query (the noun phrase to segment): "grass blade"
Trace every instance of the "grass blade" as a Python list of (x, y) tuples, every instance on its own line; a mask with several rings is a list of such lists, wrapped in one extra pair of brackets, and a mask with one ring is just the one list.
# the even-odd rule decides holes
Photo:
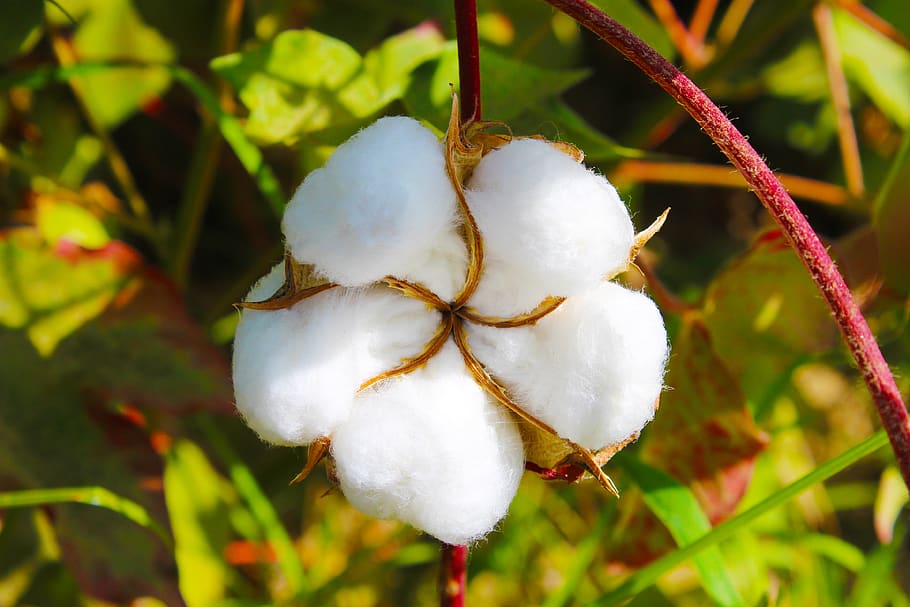
[(668, 554), (647, 566), (639, 570), (618, 587), (595, 602), (591, 607), (605, 607), (622, 603), (655, 583), (660, 576), (708, 548), (728, 538), (767, 512), (785, 503), (817, 483), (824, 481), (866, 456), (880, 449), (888, 444), (888, 438), (884, 431), (879, 431), (874, 435), (821, 465), (809, 473), (747, 510), (715, 527), (709, 532), (686, 546)]
[[(618, 461), (642, 491), (645, 503), (670, 532), (679, 547), (687, 546), (711, 530), (710, 522), (691, 491), (671, 476), (660, 470), (632, 457), (622, 457)], [(725, 562), (719, 548), (715, 545), (694, 556), (693, 560), (705, 590), (715, 603), (727, 607), (741, 607), (745, 604), (732, 582)]]

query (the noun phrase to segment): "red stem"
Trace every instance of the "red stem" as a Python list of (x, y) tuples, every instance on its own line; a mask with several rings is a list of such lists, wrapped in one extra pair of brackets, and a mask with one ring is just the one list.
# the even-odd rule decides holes
[(461, 118), (463, 123), (478, 121), (481, 117), (481, 102), (480, 63), (477, 22), (476, 0), (454, 0), (454, 10), (456, 22), (456, 32), (458, 53)]
[[(480, 62), (477, 23), (476, 0), (454, 0), (454, 8), (458, 54), (461, 119), (463, 124), (480, 120), (481, 114)], [(439, 584), (440, 607), (464, 607), (467, 575), (467, 563), (468, 547), (463, 545), (451, 545), (443, 543)]]
[(442, 554), (439, 584), (440, 607), (465, 607), (465, 595), (468, 547), (461, 545), (456, 545), (442, 544)]
[(905, 482), (910, 488), (910, 418), (889, 368), (868, 325), (842, 277), (820, 240), (785, 189), (754, 149), (714, 103), (694, 83), (654, 50), (614, 20), (584, 0), (546, 0), (552, 5), (565, 13), (615, 48), (648, 75), (687, 110), (736, 167), (783, 230), (827, 302), (877, 407)]

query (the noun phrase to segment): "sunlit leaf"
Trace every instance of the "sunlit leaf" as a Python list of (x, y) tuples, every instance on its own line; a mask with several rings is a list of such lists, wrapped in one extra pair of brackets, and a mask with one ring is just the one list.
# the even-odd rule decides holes
[[(81, 60), (128, 60), (151, 63), (167, 63), (175, 58), (175, 51), (159, 33), (143, 23), (128, 0), (110, 0), (92, 7), (78, 28), (73, 39), (74, 51)], [(163, 93), (170, 84), (170, 75), (162, 69), (127, 67), (87, 75), (76, 80), (88, 109), (98, 121), (107, 126), (115, 126), (138, 110), (152, 98)]]
[(795, 364), (809, 356), (823, 352), (836, 343), (836, 329), (825, 305), (803, 266), (780, 232), (770, 231), (759, 236), (747, 253), (734, 261), (712, 281), (705, 296), (704, 317), (717, 353), (739, 381), (756, 415), (760, 416), (768, 404), (768, 396), (778, 390), (775, 381), (789, 373)]
[(36, 226), (41, 235), (51, 246), (55, 246), (59, 241), (64, 240), (88, 249), (100, 249), (110, 242), (110, 237), (100, 220), (87, 210), (75, 204), (46, 197), (40, 197), (36, 204)]
[(175, 443), (166, 455), (164, 474), (164, 493), (175, 541), (175, 556), (179, 570), (181, 594), (189, 607), (203, 606), (225, 597), (231, 573), (224, 562), (223, 552), (230, 538), (230, 529), (227, 509), (222, 497), (222, 480), (212, 467), (201, 449), (187, 439)]
[(855, 82), (894, 122), (905, 128), (910, 126), (910, 50), (906, 49), (870, 28), (843, 10), (835, 10), (833, 14), (835, 27), (840, 43), (845, 73), (851, 81)]
[(441, 35), (434, 28), (421, 26), (390, 38), (363, 58), (344, 42), (312, 30), (293, 30), (280, 33), (273, 42), (252, 51), (219, 57), (212, 62), (212, 68), (231, 83), (250, 112), (246, 127), (251, 136), (265, 143), (292, 141), (301, 135), (348, 123), (358, 124), (401, 96), (407, 88), (412, 69), (439, 53), (442, 45)]

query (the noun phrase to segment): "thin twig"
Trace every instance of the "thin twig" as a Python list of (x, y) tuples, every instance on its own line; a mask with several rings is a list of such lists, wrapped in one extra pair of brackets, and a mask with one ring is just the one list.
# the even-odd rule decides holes
[(439, 586), (440, 603), (441, 607), (465, 607), (465, 594), (468, 548), (462, 545), (451, 545), (443, 543), (442, 548), (441, 567), (440, 571)]
[[(678, 162), (661, 162), (638, 160), (630, 160), (622, 163), (610, 173), (611, 180), (619, 187), (623, 182), (648, 183), (670, 183), (713, 186), (748, 189), (749, 185), (744, 176), (728, 166)], [(831, 205), (845, 205), (850, 199), (848, 192), (840, 186), (795, 175), (779, 174), (778, 178), (790, 194), (795, 197)]]
[[(171, 276), (178, 288), (184, 289), (189, 278), (191, 260), (196, 246), (213, 185), (223, 146), (223, 142), (216, 117), (202, 110), (202, 128), (196, 142), (178, 213), (176, 233), (170, 267)], [(244, 6), (244, 0), (225, 0), (223, 8), (223, 26), (221, 35), (220, 54), (228, 54), (236, 49), (237, 34)], [(219, 105), (228, 114), (233, 112), (233, 98), (230, 88), (224, 80), (218, 79), (216, 84)]]
[(699, 45), (703, 45), (709, 28), (715, 14), (719, 0), (699, 0), (689, 24), (689, 30), (693, 38)]
[(686, 64), (696, 69), (702, 67), (705, 63), (704, 49), (693, 37), (677, 13), (670, 0), (649, 0), (652, 10), (666, 30), (671, 40)]
[[(114, 142), (107, 129), (95, 115), (86, 102), (83, 89), (74, 78), (69, 82), (86, 120), (94, 133), (100, 141), (105, 151), (105, 156), (115, 178), (121, 187), (134, 214), (142, 221), (152, 226), (147, 203), (135, 183), (133, 176), (125, 159)], [(48, 28), (53, 50), (61, 66), (67, 67), (75, 64), (77, 59), (74, 51), (67, 40), (53, 29)]]
[(836, 0), (837, 6), (845, 10), (874, 30), (898, 44), (909, 50), (910, 50), (910, 39), (888, 22), (857, 0)]
[(732, 0), (717, 29), (716, 41), (719, 46), (726, 47), (735, 39), (744, 21), (755, 0)]
[(848, 191), (856, 198), (860, 198), (864, 193), (863, 173), (854, 123), (852, 118), (848, 87), (841, 60), (841, 56), (830, 6), (820, 1), (813, 9), (812, 15), (822, 50), (832, 101), (835, 109), (837, 129), (846, 182)]
[(784, 188), (758, 154), (724, 114), (693, 82), (646, 44), (614, 20), (584, 0), (546, 0), (553, 6), (569, 15), (615, 48), (648, 75), (686, 109), (745, 177), (756, 194), (783, 230), (828, 304), (875, 403), (906, 484), (910, 487), (910, 420), (899, 390), (871, 331), (843, 278), (818, 237)]
[(479, 44), (478, 39), (476, 0), (454, 0), (454, 11), (455, 15), (459, 70), (459, 82), (462, 124), (466, 124), (480, 120), (481, 116), (481, 96)]

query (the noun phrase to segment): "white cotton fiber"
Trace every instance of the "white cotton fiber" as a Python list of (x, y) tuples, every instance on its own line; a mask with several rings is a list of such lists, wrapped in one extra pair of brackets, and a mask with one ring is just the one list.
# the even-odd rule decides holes
[(457, 349), (450, 340), (440, 353), (424, 368), (406, 376), (390, 380), (359, 397), (351, 416), (333, 435), (332, 452), (343, 492), (356, 507), (369, 515), (404, 521), (450, 544), (465, 544), (484, 537), (506, 513), (523, 471), (523, 447), (515, 423), (503, 407), (493, 403), (467, 372)]
[[(483, 315), (508, 316), (532, 310), (544, 297), (573, 295), (592, 287), (605, 275), (613, 273), (627, 262), (634, 235), (633, 227), (628, 212), (613, 186), (605, 179), (543, 141), (517, 138), (502, 148), (487, 155), (478, 165), (468, 183), (467, 200), (483, 235), (487, 262), (480, 286), (469, 304)], [(500, 284), (511, 279), (518, 288), (502, 289)]]
[(617, 443), (640, 431), (653, 417), (655, 404), (661, 390), (668, 349), (667, 338), (661, 315), (653, 302), (647, 296), (605, 281), (592, 290), (570, 298), (557, 309), (533, 326), (501, 329), (469, 325), (469, 344), (491, 374), (502, 382), (514, 399), (529, 412), (550, 425), (562, 436), (590, 449), (596, 449)]
[(324, 166), (309, 175), (295, 193), (285, 212), (283, 226), (289, 249), (297, 261), (313, 264), (332, 281), (347, 286), (364, 286), (390, 275), (425, 280), (452, 290), (451, 283), (465, 280), (466, 251), (457, 237), (456, 227), (460, 220), (454, 190), (446, 172), (443, 146), (434, 134), (415, 120), (404, 117), (386, 117), (364, 129), (337, 149)]
[[(310, 443), (317, 437), (330, 435), (348, 416), (358, 388), (367, 379), (398, 366), (404, 358), (416, 355), (433, 335), (441, 316), (421, 302), (384, 287), (349, 289), (337, 287), (297, 303), (290, 309), (271, 311), (245, 310), (235, 336), (233, 362), (234, 385), (237, 408), (251, 427), (266, 441), (277, 444), (298, 445)], [(282, 283), (283, 273), (280, 265), (253, 288), (246, 300), (257, 301), (268, 298)]]

